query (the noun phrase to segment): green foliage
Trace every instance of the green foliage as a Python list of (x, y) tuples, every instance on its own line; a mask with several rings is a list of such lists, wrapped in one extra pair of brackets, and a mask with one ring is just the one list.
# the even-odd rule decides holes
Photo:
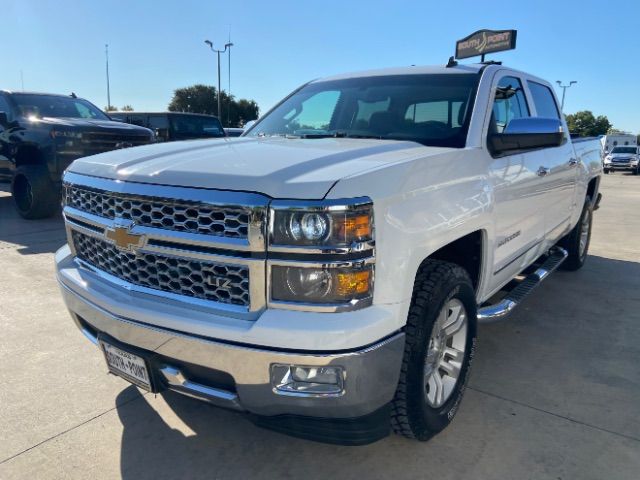
[(109, 106), (105, 106), (103, 110), (106, 112), (113, 112), (118, 111), (118, 108), (116, 106), (110, 105)]
[(569, 114), (565, 116), (570, 133), (578, 135), (582, 137), (588, 137), (592, 136), (605, 135), (612, 129), (612, 125), (606, 116), (602, 115), (595, 117), (591, 111), (585, 111), (580, 111), (574, 114)]
[(124, 105), (121, 109), (121, 111), (126, 112), (134, 111), (134, 109), (131, 105), (127, 104), (128, 105)]
[[(181, 88), (175, 90), (174, 95), (168, 107), (168, 111), (197, 113), (213, 115), (217, 115), (217, 89), (212, 86), (198, 84), (189, 87)], [(237, 100), (233, 96), (229, 97), (226, 92), (221, 91), (221, 118), (220, 119), (224, 126), (231, 127), (242, 127), (247, 121), (258, 119), (259, 108), (256, 102), (252, 100), (243, 99)]]

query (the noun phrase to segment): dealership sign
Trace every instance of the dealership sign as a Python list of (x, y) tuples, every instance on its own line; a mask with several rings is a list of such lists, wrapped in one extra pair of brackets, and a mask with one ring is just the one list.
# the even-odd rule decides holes
[(484, 57), (484, 54), (501, 51), (515, 49), (517, 30), (502, 30), (498, 31), (490, 30), (479, 30), (456, 43), (456, 58), (461, 59), (481, 55)]

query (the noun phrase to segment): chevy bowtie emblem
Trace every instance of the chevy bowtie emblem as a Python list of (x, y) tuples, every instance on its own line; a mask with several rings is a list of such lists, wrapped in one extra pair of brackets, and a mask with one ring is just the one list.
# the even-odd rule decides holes
[(133, 224), (126, 226), (121, 226), (117, 225), (111, 228), (108, 228), (105, 233), (106, 238), (110, 240), (121, 250), (133, 251), (138, 247), (142, 246), (144, 238), (143, 234), (134, 234), (129, 231), (133, 225)]

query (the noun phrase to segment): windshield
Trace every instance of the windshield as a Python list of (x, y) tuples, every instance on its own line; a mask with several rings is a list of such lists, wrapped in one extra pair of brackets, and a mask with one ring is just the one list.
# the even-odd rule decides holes
[(169, 117), (172, 125), (172, 130), (177, 138), (184, 137), (222, 137), (226, 135), (220, 122), (217, 118), (192, 115), (178, 115)]
[(432, 146), (464, 147), (471, 109), (479, 76), (475, 74), (433, 74), (429, 75), (403, 75), (367, 77), (310, 83), (286, 99), (262, 119), (248, 132), (248, 136), (290, 136), (294, 138), (321, 138), (325, 136), (409, 140)]
[(29, 117), (34, 116), (39, 118), (50, 117), (83, 118), (88, 119), (110, 120), (109, 118), (99, 109), (84, 99), (52, 95), (14, 94), (12, 96), (21, 117)]
[(616, 147), (610, 152), (613, 154), (635, 154), (637, 150), (637, 147)]

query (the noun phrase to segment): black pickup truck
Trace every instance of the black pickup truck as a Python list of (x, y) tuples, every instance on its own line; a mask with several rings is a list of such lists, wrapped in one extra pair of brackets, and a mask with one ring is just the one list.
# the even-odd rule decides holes
[(0, 182), (10, 182), (15, 206), (22, 217), (32, 219), (48, 217), (58, 209), (60, 202), (61, 175), (74, 159), (116, 149), (146, 144), (154, 142), (154, 135), (149, 129), (114, 121), (93, 104), (72, 94), (68, 96), (63, 95), (0, 91)]

